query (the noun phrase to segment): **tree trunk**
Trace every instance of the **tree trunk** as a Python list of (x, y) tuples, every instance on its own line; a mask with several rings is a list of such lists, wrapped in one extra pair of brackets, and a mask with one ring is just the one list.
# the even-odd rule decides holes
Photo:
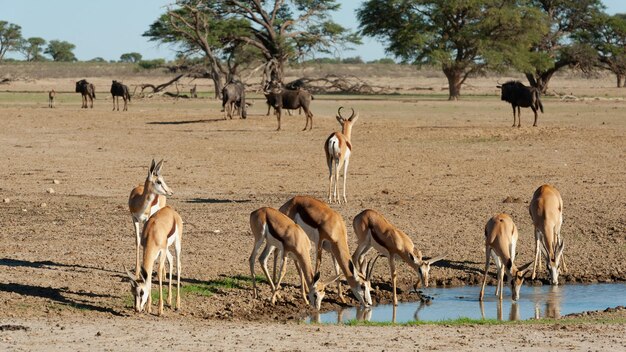
[(624, 87), (623, 83), (624, 79), (624, 75), (617, 73), (616, 74), (617, 84), (617, 88), (619, 88)]
[(453, 68), (447, 69), (444, 68), (444, 73), (448, 79), (449, 91), (449, 96), (448, 100), (458, 100), (460, 97), (461, 88), (462, 84), (462, 74), (463, 74), (462, 70)]
[(556, 71), (555, 69), (551, 69), (543, 73), (538, 74), (530, 73), (526, 73), (526, 76), (531, 86), (540, 89), (541, 94), (545, 94), (547, 91), (549, 82), (552, 77)]
[(217, 65), (213, 60), (210, 65), (210, 71), (211, 77), (214, 83), (215, 95), (215, 99), (221, 99), (222, 97), (223, 82), (222, 77), (223, 76)]

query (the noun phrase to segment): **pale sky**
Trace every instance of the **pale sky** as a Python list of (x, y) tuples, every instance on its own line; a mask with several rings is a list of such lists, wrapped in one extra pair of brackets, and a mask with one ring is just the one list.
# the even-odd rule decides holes
[[(119, 60), (122, 53), (139, 52), (146, 59), (163, 58), (170, 59), (174, 58), (174, 52), (166, 45), (157, 46), (155, 42), (150, 42), (142, 35), (157, 18), (165, 11), (164, 6), (173, 2), (172, 0), (108, 0), (104, 1), (92, 0), (0, 0), (0, 19), (22, 26), (22, 37), (41, 37), (48, 41), (53, 40), (64, 40), (76, 45), (74, 53), (79, 60), (89, 60), (96, 57), (101, 57), (107, 60)], [(373, 39), (365, 37), (362, 45), (352, 50), (339, 53), (341, 58), (359, 56), (367, 61), (386, 57), (382, 44)], [(335, 21), (348, 28), (356, 30), (358, 26), (355, 11), (363, 1), (354, 0), (341, 1), (342, 9), (333, 15)], [(609, 14), (626, 13), (626, 0), (603, 0)], [(23, 59), (22, 54), (12, 53), (8, 57)]]

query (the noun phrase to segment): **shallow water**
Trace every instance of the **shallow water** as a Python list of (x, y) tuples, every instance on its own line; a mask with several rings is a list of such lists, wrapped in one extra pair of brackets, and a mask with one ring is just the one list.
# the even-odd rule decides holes
[(395, 310), (393, 305), (381, 305), (366, 309), (353, 308), (313, 315), (306, 319), (306, 322), (335, 323), (356, 319), (380, 322), (394, 322), (399, 323), (416, 320), (425, 321), (437, 321), (464, 317), (476, 319), (521, 320), (536, 318), (557, 318), (563, 315), (608, 308), (626, 304), (626, 284), (580, 284), (582, 285), (542, 286), (522, 286), (518, 302), (512, 302), (510, 289), (506, 286), (501, 304), (495, 294), (495, 286), (485, 287), (485, 295), (482, 304), (478, 299), (480, 286), (468, 286), (448, 288), (427, 288), (422, 290), (423, 294), (433, 298), (429, 303), (414, 302), (408, 303), (399, 303)]

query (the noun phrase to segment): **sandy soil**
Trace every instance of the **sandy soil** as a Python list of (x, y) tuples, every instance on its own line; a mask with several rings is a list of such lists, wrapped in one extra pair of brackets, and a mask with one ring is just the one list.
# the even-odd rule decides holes
[[(348, 222), (364, 208), (375, 208), (410, 235), (426, 257), (447, 253), (446, 259), (431, 269), (431, 285), (477, 284), (481, 279), (484, 256), (482, 233), (485, 222), (498, 211), (511, 214), (519, 229), (518, 262), (531, 261), (534, 249), (532, 227), (527, 208), (534, 189), (546, 182), (560, 188), (564, 201), (564, 234), (569, 272), (562, 277), (565, 282), (625, 282), (626, 209), (626, 123), (622, 90), (604, 88), (597, 95), (605, 99), (570, 102), (545, 97), (546, 113), (540, 116), (538, 128), (532, 128), (531, 111), (523, 111), (522, 128), (511, 128), (511, 109), (495, 95), (453, 102), (403, 96), (373, 100), (320, 97), (313, 103), (314, 130), (303, 133), (304, 117), (284, 117), (282, 133), (275, 132), (276, 119), (265, 116), (266, 106), (258, 99), (246, 120), (223, 121), (218, 101), (205, 99), (177, 101), (157, 98), (132, 101), (128, 112), (111, 112), (108, 94), (100, 94), (93, 110), (81, 110), (77, 94), (61, 93), (56, 109), (48, 109), (45, 93), (0, 93), (0, 199), (0, 239), (0, 318), (3, 323), (29, 327), (29, 331), (0, 331), (0, 344), (18, 350), (44, 349), (49, 343), (61, 349), (114, 350), (131, 343), (140, 349), (155, 348), (154, 336), (174, 346), (251, 349), (309, 350), (321, 347), (361, 349), (368, 345), (385, 349), (476, 349), (501, 345), (526, 349), (607, 349), (617, 343), (624, 349), (624, 325), (436, 327), (394, 328), (308, 326), (267, 322), (297, 321), (309, 311), (300, 298), (295, 270), (290, 267), (281, 301), (274, 307), (268, 302), (269, 288), (261, 283), (261, 300), (252, 300), (247, 262), (253, 241), (248, 228), (248, 213), (261, 206), (278, 207), (295, 194), (306, 194), (325, 199), (327, 175), (322, 145), (328, 134), (339, 127), (333, 116), (339, 105), (353, 106), (362, 114), (353, 131), (354, 154), (351, 159), (348, 181), (348, 205), (332, 205)], [(134, 235), (126, 203), (130, 189), (143, 181), (151, 158), (165, 158), (164, 176), (176, 194), (168, 200), (187, 224), (183, 239), (183, 285), (205, 288), (211, 297), (189, 292), (183, 296), (183, 312), (167, 311), (162, 319), (132, 313), (129, 288), (122, 267), (134, 265)], [(382, 263), (373, 277), (375, 302), (390, 301), (388, 265)], [(398, 266), (402, 301), (416, 299), (407, 292), (415, 277), (405, 265)], [(586, 94), (597, 83), (582, 81), (568, 85), (572, 93)], [(340, 307), (334, 287), (329, 287), (323, 310)], [(217, 288), (217, 282), (233, 279), (235, 288)], [(330, 277), (329, 256), (324, 255), (323, 276)], [(492, 82), (486, 80), (475, 83), (489, 92)], [(355, 241), (352, 229), (348, 228), (351, 249)], [(79, 78), (52, 82), (56, 87)], [(541, 273), (537, 284), (546, 283), (546, 273)]]

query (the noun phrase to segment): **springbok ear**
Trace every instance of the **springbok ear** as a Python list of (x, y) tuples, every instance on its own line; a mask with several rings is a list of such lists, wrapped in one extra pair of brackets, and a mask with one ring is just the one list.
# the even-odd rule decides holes
[(158, 176), (162, 175), (161, 174), (161, 172), (163, 165), (164, 161), (163, 159), (157, 163), (154, 174)]
[(357, 112), (353, 117), (349, 119), (353, 124), (359, 117), (359, 115)]
[(338, 275), (337, 275), (333, 278), (323, 283), (322, 287), (324, 287), (338, 280), (341, 276), (341, 274), (340, 274)]
[(153, 158), (149, 169), (149, 177), (154, 172), (156, 165), (156, 163), (154, 159)]
[(123, 267), (125, 271), (126, 271), (127, 275), (131, 280), (132, 281), (130, 282), (135, 284), (137, 280), (137, 277), (132, 273), (124, 266)]
[(312, 285), (313, 286), (319, 281), (320, 277), (320, 272), (317, 272), (314, 276), (313, 278)]
[(531, 262), (525, 264), (518, 268), (518, 271), (524, 271), (531, 266), (534, 262), (535, 261), (531, 261)]
[(434, 257), (428, 260), (428, 263), (431, 265), (435, 263), (444, 259), (447, 254), (443, 254), (445, 255), (439, 255), (441, 256)]
[(336, 118), (339, 123), (342, 124), (344, 123), (344, 121), (343, 117), (336, 115)]

